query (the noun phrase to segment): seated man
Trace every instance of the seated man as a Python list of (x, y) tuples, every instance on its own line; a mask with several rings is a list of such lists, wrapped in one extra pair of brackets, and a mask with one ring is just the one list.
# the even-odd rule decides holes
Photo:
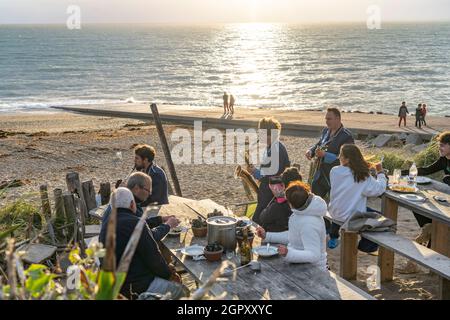
[(147, 174), (151, 177), (152, 181), (152, 194), (140, 205), (147, 206), (148, 204), (155, 203), (159, 205), (169, 203), (168, 198), (168, 182), (167, 177), (164, 171), (158, 166), (154, 162), (155, 155), (156, 153), (154, 148), (148, 145), (138, 145), (135, 149), (135, 166), (136, 170), (143, 172)]
[[(163, 295), (167, 293), (171, 293), (171, 299), (178, 299), (185, 296), (184, 288), (181, 284), (169, 280), (175, 280), (180, 282), (179, 276), (175, 274), (174, 268), (168, 265), (164, 259), (161, 253), (150, 229), (145, 225), (143, 230), (137, 247), (131, 262), (129, 268), (125, 281), (121, 289), (121, 293), (128, 298), (133, 298), (142, 293), (149, 292)], [(129, 189), (121, 187), (115, 191), (115, 197), (117, 209), (116, 244), (116, 260), (118, 265), (122, 256), (134, 230), (140, 218), (136, 215), (137, 207), (133, 195)], [(101, 231), (99, 237), (99, 241), (105, 245), (106, 243), (107, 230), (106, 228)]]
[[(137, 209), (136, 216), (141, 217), (143, 213), (143, 210), (140, 204), (147, 199), (148, 199), (152, 192), (152, 180), (147, 174), (140, 172), (135, 172), (127, 179), (127, 187), (133, 194)], [(147, 218), (147, 223), (150, 229), (152, 228), (154, 238), (158, 241), (162, 239), (170, 231), (169, 222), (173, 225), (178, 224), (178, 220), (172, 215), (170, 216), (160, 216)], [(111, 211), (111, 206), (109, 205), (105, 210), (103, 217), (101, 229), (106, 231), (108, 219)]]

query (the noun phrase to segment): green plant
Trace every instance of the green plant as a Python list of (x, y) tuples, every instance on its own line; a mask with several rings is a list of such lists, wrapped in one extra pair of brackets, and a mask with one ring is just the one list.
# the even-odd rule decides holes
[[(1, 233), (17, 231), (16, 240), (23, 240), (25, 237), (25, 231), (28, 226), (38, 229), (43, 228), (44, 220), (40, 212), (40, 208), (32, 203), (26, 201), (22, 199), (20, 199), (0, 209), (0, 233)], [(13, 226), (14, 230), (10, 230)], [(16, 228), (14, 227), (19, 226)]]
[(197, 218), (199, 219), (193, 219), (191, 222), (191, 226), (194, 228), (203, 228), (207, 227), (207, 225), (206, 221), (201, 218)]

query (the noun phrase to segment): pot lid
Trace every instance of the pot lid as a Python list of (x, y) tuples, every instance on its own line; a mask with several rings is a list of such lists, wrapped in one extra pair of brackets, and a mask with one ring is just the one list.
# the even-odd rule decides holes
[(229, 226), (237, 223), (237, 219), (230, 217), (222, 216), (218, 216), (216, 217), (212, 217), (208, 219), (207, 218), (207, 223), (211, 225), (218, 226)]

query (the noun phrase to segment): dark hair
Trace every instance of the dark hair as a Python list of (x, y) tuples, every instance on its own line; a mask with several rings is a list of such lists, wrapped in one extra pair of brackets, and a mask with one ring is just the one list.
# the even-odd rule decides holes
[(281, 176), (282, 181), (286, 187), (287, 186), (288, 186), (290, 182), (295, 181), (302, 181), (302, 177), (297, 167), (290, 167), (285, 169)]
[(403, 100), (402, 104), (406, 104), (405, 100), (404, 102)]
[(419, 102), (418, 107), (422, 107), (422, 104), (420, 103)]
[(341, 113), (339, 109), (335, 107), (329, 107), (328, 109), (327, 107), (327, 112), (331, 112), (332, 113), (337, 117), (340, 119), (341, 117)]
[(450, 131), (446, 131), (444, 132), (443, 132), (439, 135), (438, 140), (440, 142), (445, 144), (449, 144), (450, 146)]
[(297, 209), (303, 207), (308, 199), (310, 193), (310, 189), (309, 185), (303, 182), (299, 181), (293, 181), (295, 182), (291, 182), (286, 190), (286, 196), (287, 200), (292, 207), (292, 208)]
[(349, 160), (348, 166), (351, 170), (353, 174), (354, 180), (358, 183), (366, 180), (370, 175), (369, 165), (363, 156), (360, 150), (356, 145), (352, 144), (346, 144), (341, 147), (340, 152), (345, 158)]
[(154, 148), (148, 145), (137, 145), (135, 149), (135, 154), (139, 156), (143, 159), (147, 158), (149, 162), (152, 162), (154, 159), (156, 153)]

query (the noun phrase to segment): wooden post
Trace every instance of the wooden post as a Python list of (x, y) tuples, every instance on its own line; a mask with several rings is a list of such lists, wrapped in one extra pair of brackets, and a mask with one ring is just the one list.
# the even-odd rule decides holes
[[(174, 192), (171, 184), (168, 178), (168, 191), (169, 195), (174, 195)], [(164, 172), (166, 175), (167, 178), (167, 172), (163, 166), (161, 166), (161, 168)]]
[(181, 188), (177, 176), (174, 164), (172, 160), (171, 153), (167, 141), (159, 114), (157, 107), (154, 103), (150, 105), (153, 115), (158, 133), (163, 150), (170, 173), (174, 186), (176, 195), (182, 198)]
[(66, 220), (64, 204), (63, 193), (62, 189), (57, 188), (53, 190), (55, 206), (54, 205), (55, 219), (55, 227), (58, 228), (57, 235), (57, 239), (60, 238), (64, 240), (66, 242), (67, 240), (65, 232), (63, 230), (59, 229), (60, 227), (66, 224)]
[(347, 280), (357, 280), (357, 256), (358, 252), (357, 247), (358, 237), (358, 233), (354, 232), (347, 232), (341, 228), (341, 234), (340, 257), (340, 276)]
[[(450, 257), (450, 230), (449, 226), (436, 220), (432, 220), (431, 243), (431, 249), (448, 257)], [(440, 300), (450, 300), (450, 280), (439, 276), (439, 287), (438, 296)]]
[[(67, 224), (74, 223), (75, 223), (76, 215), (75, 202), (74, 195), (71, 193), (65, 193), (63, 196), (64, 207), (66, 218)], [(73, 227), (68, 227), (67, 229), (68, 239), (69, 239), (74, 236), (73, 235)]]
[(95, 196), (96, 196), (94, 185), (92, 180), (90, 180), (82, 183), (82, 188), (83, 194), (88, 212), (93, 209), (97, 207)]
[(107, 183), (101, 183), (99, 192), (101, 197), (101, 204), (104, 205), (109, 203), (111, 194), (111, 186), (109, 182), (105, 182)]
[[(384, 247), (379, 247), (378, 263), (381, 274), (380, 279), (381, 277), (381, 282), (393, 281), (394, 269), (394, 262), (395, 257), (394, 252)], [(395, 222), (397, 222), (398, 208), (398, 203), (392, 199), (388, 198), (384, 195), (382, 199), (382, 214), (386, 217), (391, 219)]]
[(42, 210), (43, 216), (47, 225), (47, 226), (51, 240), (53, 245), (56, 245), (56, 238), (52, 223), (52, 215), (49, 198), (48, 195), (48, 190), (47, 185), (41, 185), (40, 188), (40, 194), (42, 206)]
[(116, 239), (117, 210), (115, 200), (115, 195), (113, 192), (111, 202), (111, 206), (112, 210), (108, 221), (105, 246), (106, 252), (102, 268), (104, 271), (111, 272), (115, 272), (116, 268), (116, 257), (115, 253)]
[(68, 189), (68, 191), (72, 193), (77, 195), (81, 200), (81, 211), (85, 218), (89, 217), (88, 216), (88, 213), (82, 190), (82, 188), (79, 175), (77, 172), (71, 172), (66, 175), (66, 182)]
[(84, 258), (86, 257), (85, 250), (84, 233), (85, 235), (85, 224), (83, 214), (81, 211), (81, 202), (82, 202), (80, 198), (75, 197), (76, 219), (75, 218), (74, 231), (74, 242), (79, 244), (80, 251), (80, 255), (83, 259)]

